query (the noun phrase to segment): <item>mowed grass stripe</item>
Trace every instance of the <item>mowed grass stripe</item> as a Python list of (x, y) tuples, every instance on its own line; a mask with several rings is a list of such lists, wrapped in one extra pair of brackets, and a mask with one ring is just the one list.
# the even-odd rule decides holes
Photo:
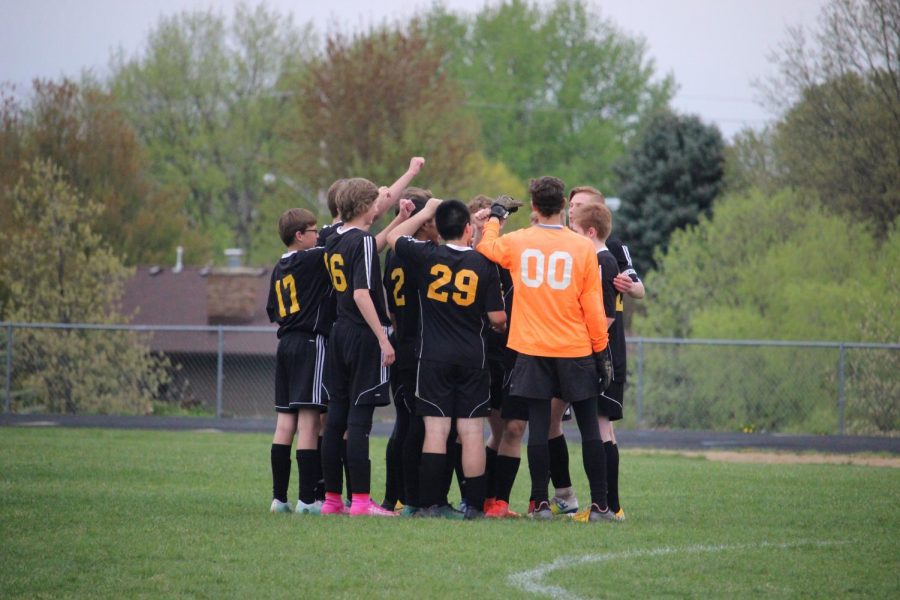
[[(561, 519), (547, 524), (521, 520), (466, 522), (299, 517), (267, 513), (271, 490), (268, 435), (146, 431), (7, 428), (0, 430), (0, 594), (4, 597), (262, 597), (415, 598), (454, 597), (509, 598), (523, 593), (508, 578), (570, 556), (572, 565), (546, 573), (542, 582), (578, 597), (641, 598), (665, 596), (798, 597), (823, 596), (900, 597), (900, 513), (897, 502), (900, 470), (842, 465), (729, 464), (679, 456), (622, 452), (622, 498), (628, 521), (617, 524), (580, 525)], [(384, 439), (371, 439), (375, 498), (382, 496)], [(588, 501), (578, 445), (570, 445), (573, 480), (583, 503)], [(529, 487), (527, 464), (523, 460), (513, 498), (513, 509), (525, 509)], [(697, 547), (722, 547), (720, 552), (691, 552)], [(291, 500), (296, 495), (296, 469), (291, 480)], [(609, 561), (584, 560), (597, 555), (613, 556)]]

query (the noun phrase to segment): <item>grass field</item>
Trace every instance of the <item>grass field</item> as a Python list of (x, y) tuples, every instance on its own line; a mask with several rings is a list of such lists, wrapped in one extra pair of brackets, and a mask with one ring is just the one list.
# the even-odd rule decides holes
[[(625, 523), (584, 525), (562, 520), (544, 523), (521, 520), (458, 522), (426, 520), (323, 518), (268, 514), (271, 489), (268, 461), (270, 436), (253, 434), (18, 428), (0, 428), (0, 598), (70, 597), (417, 598), (603, 597), (608, 598), (691, 597), (900, 597), (900, 469), (840, 465), (738, 464), (631, 450), (622, 451), (622, 497), (628, 519)], [(383, 439), (372, 438), (373, 480), (378, 490), (383, 484)], [(514, 493), (514, 507), (524, 508), (527, 498), (528, 468), (523, 464)], [(576, 490), (586, 491), (578, 446), (571, 447)], [(291, 499), (296, 495), (296, 469), (291, 480)]]

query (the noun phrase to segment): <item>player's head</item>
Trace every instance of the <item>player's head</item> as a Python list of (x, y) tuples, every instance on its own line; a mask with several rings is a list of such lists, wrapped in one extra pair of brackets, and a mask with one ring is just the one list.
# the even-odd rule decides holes
[(378, 187), (369, 180), (362, 178), (352, 178), (346, 180), (337, 198), (337, 206), (344, 223), (354, 221), (372, 209), (379, 194)]
[(565, 198), (564, 193), (565, 185), (560, 179), (550, 176), (546, 176), (531, 180), (529, 187), (529, 193), (531, 197), (532, 209), (536, 211), (541, 215), (545, 217), (551, 217), (561, 212), (565, 205)]
[(493, 199), (484, 195), (477, 195), (468, 202), (468, 209), (471, 216), (480, 210), (492, 207)]
[(338, 202), (338, 198), (342, 191), (347, 180), (342, 178), (343, 179), (338, 179), (332, 183), (327, 192), (326, 201), (327, 206), (332, 218), (337, 218), (339, 215)]
[[(412, 201), (415, 207), (411, 216), (420, 212), (425, 206), (428, 200), (433, 197), (431, 191), (422, 188), (414, 187), (407, 187), (401, 194), (401, 198), (408, 199)], [(433, 218), (425, 222), (414, 235), (416, 239), (437, 241), (438, 233)], [(399, 205), (395, 211), (399, 212)]]
[(461, 240), (468, 243), (469, 239), (465, 239), (467, 234), (471, 238), (470, 212), (466, 205), (458, 200), (446, 200), (437, 207), (435, 215), (435, 220), (439, 234), (446, 241)]
[(594, 187), (588, 186), (578, 186), (571, 189), (569, 196), (569, 206), (570, 210), (574, 209), (587, 204), (605, 204), (605, 199), (602, 193)]
[(293, 208), (284, 212), (279, 219), (278, 224), (279, 235), (286, 247), (294, 246), (300, 249), (312, 248), (316, 242), (316, 218), (309, 210), (301, 208)]
[(603, 204), (594, 204), (584, 204), (572, 210), (570, 214), (570, 225), (575, 232), (591, 239), (596, 239), (604, 243), (609, 236), (612, 228), (612, 214), (608, 207)]

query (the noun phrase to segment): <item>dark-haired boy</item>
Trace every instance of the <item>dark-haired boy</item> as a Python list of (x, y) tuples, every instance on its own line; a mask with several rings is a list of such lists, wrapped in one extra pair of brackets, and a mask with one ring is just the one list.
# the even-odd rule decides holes
[[(497, 267), (469, 247), (473, 231), (468, 209), (461, 201), (430, 199), (422, 212), (397, 227), (388, 237), (388, 242), (415, 272), (418, 299), (421, 309), (417, 355), (419, 360), (416, 387), (416, 411), (424, 417), (426, 431), (420, 466), (420, 503), (424, 508), (418, 514), (424, 516), (441, 516), (444, 474), (446, 470), (447, 440), (454, 419), (462, 445), (462, 461), (466, 482), (466, 519), (482, 517), (485, 493), (484, 417), (489, 413), (490, 377), (487, 362), (485, 335), (488, 327), (504, 330), (506, 321)], [(442, 246), (401, 236), (414, 232), (433, 215), (439, 233), (447, 244)]]
[(296, 459), (299, 473), (299, 497), (296, 508), (297, 514), (319, 514), (322, 505), (315, 497), (315, 487), (320, 473), (320, 457), (318, 447), (321, 414), (326, 408), (320, 385), (325, 351), (325, 336), (330, 323), (326, 323), (321, 313), (323, 301), (331, 287), (323, 262), (324, 249), (314, 247), (317, 233), (315, 216), (309, 210), (294, 208), (283, 213), (278, 222), (279, 234), (288, 249), (272, 270), (266, 311), (271, 321), (279, 324), (277, 334), (279, 341), (276, 358), (275, 404), (277, 414), (276, 429), (271, 449), (271, 464), (273, 480), (273, 499), (270, 512), (292, 512), (287, 496), (291, 467), (290, 451), (295, 431), (297, 435)]
[(390, 324), (385, 307), (385, 295), (374, 237), (368, 231), (375, 217), (378, 206), (386, 194), (369, 181), (361, 178), (346, 180), (337, 205), (345, 222), (327, 239), (324, 258), (337, 298), (337, 316), (329, 338), (324, 379), (329, 398), (329, 409), (322, 446), (322, 458), (326, 495), (321, 514), (344, 514), (346, 510), (341, 499), (343, 435), (347, 434), (346, 459), (352, 484), (352, 502), (349, 512), (351, 516), (395, 516), (393, 511), (385, 510), (370, 499), (370, 483), (369, 438), (374, 408), (390, 403), (388, 368), (396, 356), (389, 340)]
[(509, 213), (501, 204), (494, 203), (477, 250), (511, 272), (516, 291), (508, 346), (519, 352), (511, 377), (510, 400), (527, 403), (529, 422), (528, 454), (536, 519), (552, 519), (548, 495), (549, 455), (547, 442), (550, 425), (550, 401), (555, 396), (572, 405), (582, 438), (583, 459), (592, 497), (591, 519), (611, 519), (613, 514), (608, 510), (604, 450), (599, 434), (596, 400), (598, 377), (603, 388), (608, 382), (607, 334), (595, 253), (589, 242), (563, 226), (562, 213), (565, 205), (564, 184), (556, 177), (543, 177), (532, 181), (529, 187), (532, 211), (537, 221), (532, 227), (499, 236), (499, 224)]

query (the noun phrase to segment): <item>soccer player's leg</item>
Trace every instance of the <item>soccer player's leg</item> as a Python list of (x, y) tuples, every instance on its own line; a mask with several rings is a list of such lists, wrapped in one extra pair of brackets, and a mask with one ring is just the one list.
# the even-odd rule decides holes
[(454, 406), (454, 414), (456, 418), (458, 435), (462, 445), (461, 459), (462, 469), (466, 482), (464, 499), (466, 503), (465, 518), (474, 519), (483, 517), (483, 510), (486, 486), (485, 469), (486, 456), (484, 442), (484, 421), (490, 409), (490, 372), (486, 370), (457, 367), (456, 391)]
[(494, 491), (496, 495), (495, 500), (490, 506), (485, 506), (485, 516), (491, 518), (515, 517), (519, 514), (509, 510), (509, 502), (512, 489), (521, 461), (521, 445), (528, 422), (528, 408), (527, 403), (524, 399), (512, 396), (505, 396), (501, 410), (501, 414), (504, 424), (504, 428), (498, 448), (494, 476)]
[(321, 465), (321, 457), (318, 449), (318, 445), (321, 408), (313, 406), (301, 406), (298, 411), (297, 428), (298, 435), (296, 457), (299, 473), (299, 488), (298, 501), (295, 510), (296, 514), (321, 514), (322, 501), (316, 501), (316, 487), (320, 470), (316, 465)]
[(595, 364), (592, 356), (578, 358), (558, 359), (557, 366), (562, 389), (562, 398), (569, 401), (572, 407), (582, 440), (582, 456), (591, 494), (591, 507), (582, 513), (575, 513), (576, 520), (589, 522), (612, 519), (612, 513), (608, 510), (606, 467), (606, 460), (597, 417), (597, 385), (598, 377)]
[(424, 421), (425, 434), (419, 466), (419, 493), (420, 511), (415, 514), (420, 517), (455, 517), (454, 512), (446, 510), (446, 486), (448, 467), (447, 446), (451, 428), (453, 383), (450, 378), (450, 369), (448, 365), (431, 361), (420, 360), (417, 376), (416, 393), (416, 412)]
[(273, 486), (273, 498), (269, 510), (274, 513), (291, 513), (292, 509), (287, 497), (291, 471), (291, 451), (297, 426), (297, 409), (291, 407), (292, 380), (291, 375), (296, 364), (296, 348), (302, 336), (295, 335), (284, 336), (279, 342), (276, 357), (275, 394), (276, 426), (271, 447), (270, 458)]
[(344, 435), (346, 434), (350, 403), (348, 393), (349, 371), (345, 357), (345, 347), (349, 342), (348, 338), (350, 327), (342, 323), (336, 323), (332, 330), (328, 344), (324, 368), (323, 381), (329, 397), (327, 414), (324, 431), (322, 436), (321, 453), (322, 468), (325, 491), (325, 500), (321, 509), (322, 514), (347, 514), (342, 499), (344, 462), (342, 458), (345, 451)]
[(401, 367), (399, 359), (391, 367), (391, 388), (395, 409), (395, 423), (387, 445), (385, 458), (386, 468), (385, 496), (382, 504), (383, 508), (393, 510), (399, 501), (405, 504), (403, 462), (403, 447), (409, 426), (409, 415), (404, 397), (406, 393), (400, 375)]
[(550, 501), (551, 511), (555, 514), (568, 514), (578, 512), (578, 502), (572, 485), (569, 467), (569, 456), (567, 442), (562, 427), (563, 417), (569, 405), (559, 398), (553, 398), (551, 402), (551, 413), (550, 430), (548, 436), (548, 446), (550, 461), (550, 475), (554, 488), (554, 494)]
[(612, 422), (622, 419), (623, 413), (624, 382), (613, 381), (604, 393), (600, 395), (598, 402), (598, 412), (600, 416), (600, 430), (605, 452), (607, 472), (608, 504), (617, 521), (625, 520), (625, 514), (621, 506), (619, 496), (619, 453)]
[(390, 403), (389, 380), (388, 368), (384, 366), (380, 348), (374, 335), (368, 327), (356, 327), (351, 340), (349, 364), (353, 365), (349, 387), (350, 404), (347, 422), (347, 458), (352, 484), (352, 501), (350, 509), (350, 516), (369, 516), (390, 517), (397, 516), (392, 510), (386, 510), (372, 500), (370, 495), (371, 483), (371, 464), (369, 456), (369, 439), (374, 411), (377, 406), (385, 406)]

